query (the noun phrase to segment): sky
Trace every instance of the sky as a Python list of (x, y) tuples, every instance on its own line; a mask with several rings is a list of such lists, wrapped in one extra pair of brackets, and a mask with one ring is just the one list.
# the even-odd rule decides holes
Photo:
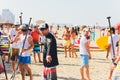
[(57, 24), (65, 24), (82, 25), (84, 24), (89, 25), (93, 25), (106, 26), (108, 25), (108, 21), (107, 21), (106, 17), (111, 16), (111, 24), (114, 25), (119, 22), (120, 22), (120, 0), (0, 0), (0, 14), (1, 14), (2, 9), (9, 9), (14, 15), (15, 13), (15, 20), (16, 22), (20, 20), (19, 19), (20, 12), (23, 12), (23, 22), (27, 23), (30, 17), (32, 17), (32, 22), (34, 23), (38, 20), (44, 20), (49, 23), (52, 24), (56, 23)]

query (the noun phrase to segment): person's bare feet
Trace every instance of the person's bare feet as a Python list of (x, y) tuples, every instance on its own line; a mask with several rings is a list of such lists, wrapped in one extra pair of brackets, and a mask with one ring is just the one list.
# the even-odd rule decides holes
[(39, 63), (43, 63), (40, 59)]
[(67, 58), (66, 54), (65, 57), (66, 58)]
[(71, 58), (71, 55), (68, 56)]
[(108, 78), (107, 80), (113, 80), (109, 78)]
[(33, 61), (36, 63), (37, 63), (37, 61)]
[(82, 79), (80, 80), (88, 80), (84, 78)]

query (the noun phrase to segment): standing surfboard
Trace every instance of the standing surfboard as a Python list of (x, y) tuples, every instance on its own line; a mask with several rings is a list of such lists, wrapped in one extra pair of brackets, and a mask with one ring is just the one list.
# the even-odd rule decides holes
[(98, 38), (96, 41), (97, 46), (103, 50), (106, 50), (108, 47), (108, 36), (105, 36)]

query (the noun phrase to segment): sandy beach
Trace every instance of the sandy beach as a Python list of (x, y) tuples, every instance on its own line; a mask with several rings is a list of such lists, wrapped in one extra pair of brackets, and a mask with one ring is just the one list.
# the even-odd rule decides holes
[[(59, 64), (60, 64), (57, 68), (58, 80), (79, 80), (81, 79), (80, 72), (80, 61), (79, 57), (77, 58), (66, 58), (62, 57), (64, 56), (62, 52), (61, 52), (58, 54), (59, 58)], [(108, 75), (109, 68), (110, 62), (110, 60), (106, 60), (105, 57), (105, 53), (107, 52), (92, 52), (92, 59), (90, 61), (90, 71), (91, 79), (94, 80), (106, 80)], [(43, 65), (41, 63), (37, 63), (35, 64), (32, 58), (32, 62), (30, 66), (32, 70), (33, 76), (33, 80), (40, 80), (41, 78)], [(11, 70), (11, 66), (10, 64), (6, 64), (7, 68), (8, 76), (10, 80), (11, 73), (12, 74)], [(15, 78), (15, 80), (21, 80), (21, 75), (19, 74), (17, 74)], [(1, 75), (0, 73), (0, 78), (3, 78), (4, 77), (4, 73), (2, 73)], [(26, 80), (29, 80), (29, 77), (26, 77)], [(5, 79), (0, 79), (0, 80), (4, 80)], [(79, 53), (78, 54), (79, 56)]]
[[(2, 63), (3, 59), (5, 64), (7, 75), (9, 80), (13, 74), (14, 70), (14, 66), (17, 67), (20, 61), (22, 62), (21, 67), (16, 74), (14, 80), (22, 80), (20, 69), (21, 69), (23, 77), (24, 79), (24, 71), (22, 71), (27, 69), (25, 75), (25, 80), (30, 80), (30, 77), (26, 75), (27, 74), (31, 76), (32, 71), (33, 80), (43, 80), (42, 77), (43, 69), (46, 74), (50, 72), (55, 72), (54, 65), (55, 67), (59, 61), (59, 65), (57, 67), (57, 80), (81, 80), (83, 79), (87, 80), (86, 76), (87, 75), (89, 79), (89, 73), (91, 80), (108, 80), (108, 77), (111, 78), (110, 73), (114, 77), (120, 78), (120, 67), (119, 63), (120, 63), (118, 56), (120, 56), (120, 10), (118, 10), (120, 7), (120, 0), (0, 0), (0, 57), (0, 70), (0, 80), (7, 80), (4, 72), (2, 72), (3, 68)], [(52, 67), (52, 70), (45, 71), (43, 63), (43, 54), (41, 48), (43, 49), (45, 46), (44, 53), (44, 64), (48, 64), (46, 66)], [(31, 71), (26, 64), (30, 62), (29, 67), (30, 65)], [(89, 70), (88, 67), (88, 57), (92, 59), (89, 60)], [(19, 53), (21, 53), (18, 60), (16, 59)], [(41, 61), (38, 57), (40, 51)], [(66, 56), (66, 51), (69, 52), (71, 51), (71, 56), (68, 52)], [(14, 64), (14, 60), (18, 61), (15, 65)], [(115, 58), (115, 62), (110, 61)], [(76, 54), (74, 54), (74, 49), (75, 47)], [(56, 56), (56, 45), (57, 47), (57, 54)], [(82, 73), (86, 74), (86, 75), (82, 75), (82, 79), (81, 78)], [(4, 54), (6, 55), (5, 60), (4, 59)], [(54, 36), (57, 40), (55, 42)], [(113, 74), (111, 73), (114, 68)], [(40, 50), (38, 49), (40, 44)], [(88, 45), (90, 41), (90, 46)], [(57, 55), (58, 56), (58, 61), (57, 59)], [(36, 56), (34, 54), (38, 54)], [(31, 62), (30, 60), (31, 55)], [(34, 58), (36, 57), (36, 60)], [(83, 61), (83, 63), (80, 62)], [(80, 54), (81, 51), (81, 56)], [(77, 58), (76, 56), (77, 53)]]
[[(58, 49), (58, 53), (59, 63), (59, 67), (58, 65), (57, 70), (58, 80), (81, 80), (80, 71), (80, 63), (79, 52), (77, 49), (77, 53), (78, 57), (76, 58), (68, 58), (70, 57), (65, 58), (64, 55), (63, 49), (59, 48)], [(105, 55), (106, 57), (106, 51), (101, 51), (97, 50), (99, 51), (95, 50), (97, 51), (92, 51), (91, 53), (92, 55), (92, 59), (90, 61), (90, 75), (92, 80), (107, 80), (107, 79), (109, 72), (110, 60), (106, 60)], [(32, 56), (32, 61), (30, 65), (30, 66), (32, 70), (33, 76), (33, 80), (41, 80), (43, 65), (42, 63), (34, 63), (33, 54)], [(7, 72), (8, 76), (8, 80), (9, 80), (12, 74), (11, 65), (11, 63), (7, 64), (9, 63), (6, 63)], [(19, 72), (18, 75), (17, 73), (14, 80), (21, 80), (21, 76)], [(0, 73), (0, 80), (5, 80), (5, 77), (3, 72), (1, 75)], [(97, 46), (94, 40), (93, 42), (92, 40), (91, 45), (92, 46)], [(30, 77), (26, 76), (26, 80), (29, 80), (29, 78)], [(99, 35), (99, 32), (97, 31), (98, 33), (95, 35)], [(60, 43), (62, 42), (58, 40), (58, 43)], [(41, 52), (41, 56), (42, 58), (42, 54)], [(95, 37), (97, 38), (100, 36)]]
[[(60, 64), (57, 68), (57, 70), (58, 80), (79, 80), (81, 79), (80, 72), (80, 59), (79, 57), (77, 58), (64, 58), (64, 55), (62, 51), (60, 52), (59, 50), (58, 54), (59, 60), (59, 64)], [(106, 80), (108, 75), (109, 70), (110, 60), (106, 60), (105, 58), (106, 52), (92, 52), (92, 59), (90, 61), (90, 71), (91, 79), (94, 80)], [(41, 80), (42, 72), (43, 65), (40, 63), (34, 63), (33, 58), (32, 56), (32, 62), (30, 66), (32, 70), (33, 76), (33, 80)], [(7, 79), (10, 79), (11, 74), (12, 76), (11, 64), (6, 64), (7, 68), (8, 77), (10, 77)], [(21, 80), (21, 75), (19, 74), (17, 74), (15, 78), (15, 80)], [(1, 74), (0, 75), (0, 80), (6, 80), (1, 78), (4, 78), (4, 73), (3, 73)], [(26, 77), (26, 80), (29, 80), (29, 77)], [(79, 56), (79, 52), (77, 52), (78, 56)]]

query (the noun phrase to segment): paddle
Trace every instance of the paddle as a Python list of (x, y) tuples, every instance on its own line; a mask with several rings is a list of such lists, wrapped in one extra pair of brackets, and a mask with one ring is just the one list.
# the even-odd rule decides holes
[(22, 11), (21, 14), (20, 12), (21, 16), (19, 16), (20, 20), (20, 25), (22, 25), (22, 13), (23, 15)]
[[(114, 42), (113, 44), (112, 32), (110, 31), (111, 41), (112, 43), (113, 55), (115, 55)], [(109, 25), (110, 30), (111, 29), (111, 20), (110, 22), (111, 17), (109, 17), (111, 16), (107, 17)], [(113, 60), (114, 62), (114, 59)]]
[[(20, 62), (19, 64), (19, 60), (16, 68), (16, 69), (10, 79), (10, 80), (14, 80), (14, 78), (18, 69)], [(27, 36), (28, 30), (27, 30), (24, 41), (23, 40), (22, 51), (24, 48), (25, 43)], [(29, 27), (32, 19), (31, 17), (29, 20), (28, 28)], [(20, 59), (21, 59), (22, 53), (21, 51), (20, 55)]]
[(7, 73), (4, 61), (2, 58), (3, 53), (1, 49), (1, 45), (0, 48), (0, 53), (2, 61), (2, 62), (4, 69), (6, 80), (8, 80)]

